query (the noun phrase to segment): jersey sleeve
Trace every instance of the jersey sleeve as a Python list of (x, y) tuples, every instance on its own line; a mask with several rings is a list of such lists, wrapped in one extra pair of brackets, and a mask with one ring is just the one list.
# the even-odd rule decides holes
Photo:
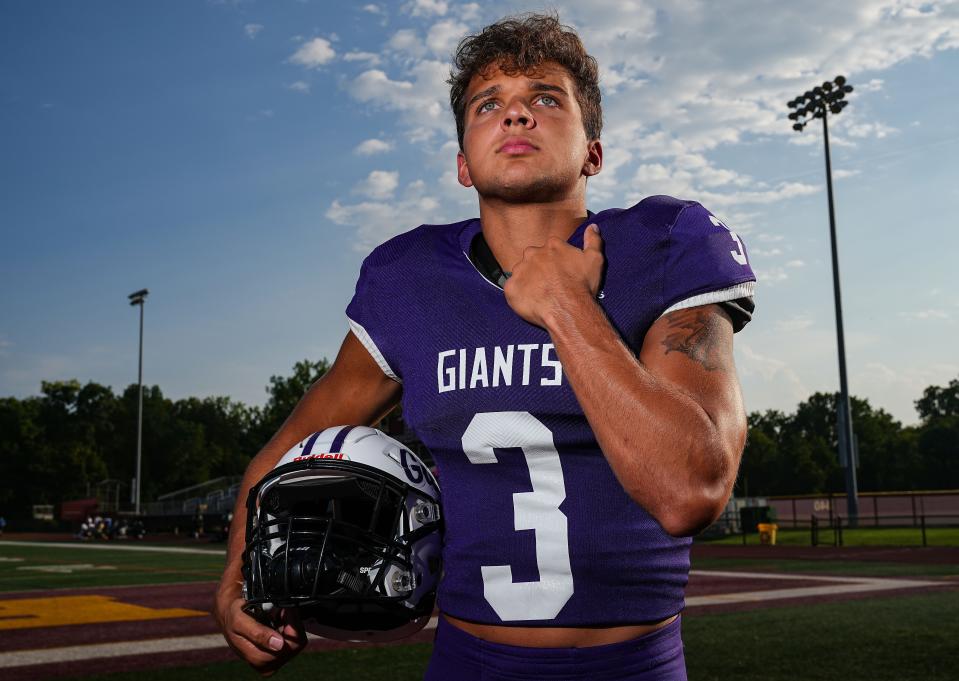
[(751, 318), (756, 278), (751, 268), (745, 246), (739, 236), (698, 203), (691, 203), (681, 210), (670, 230), (663, 281), (663, 314), (686, 308), (709, 304), (735, 303), (734, 307), (747, 310), (750, 314), (733, 316), (737, 332)]
[(376, 267), (370, 263), (369, 256), (362, 264), (354, 295), (346, 309), (346, 314), (351, 331), (357, 337), (386, 375), (396, 381), (402, 383), (402, 379), (395, 369), (397, 363), (389, 359), (392, 355), (389, 344), (388, 326), (389, 320), (383, 317), (382, 302), (385, 298), (380, 289), (376, 275)]

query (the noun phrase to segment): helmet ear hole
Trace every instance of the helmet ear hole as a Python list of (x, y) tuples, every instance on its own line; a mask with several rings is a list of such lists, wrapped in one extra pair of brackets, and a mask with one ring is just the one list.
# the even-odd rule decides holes
[(272, 515), (278, 515), (282, 508), (279, 490), (274, 486), (266, 495), (263, 501), (263, 505)]

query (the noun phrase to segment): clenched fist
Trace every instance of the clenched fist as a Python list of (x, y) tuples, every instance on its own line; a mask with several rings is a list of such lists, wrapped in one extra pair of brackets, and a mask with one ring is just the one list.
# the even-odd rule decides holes
[(584, 233), (584, 245), (582, 250), (556, 237), (550, 237), (545, 245), (527, 247), (524, 251), (522, 260), (514, 266), (511, 276), (504, 285), (504, 293), (508, 304), (517, 314), (530, 323), (545, 328), (561, 309), (574, 301), (594, 299), (599, 291), (605, 259), (603, 253), (603, 242), (597, 225), (591, 224)]

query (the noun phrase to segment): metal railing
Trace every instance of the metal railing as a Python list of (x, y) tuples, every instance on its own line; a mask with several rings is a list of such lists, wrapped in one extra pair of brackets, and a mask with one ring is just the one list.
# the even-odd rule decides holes
[(217, 482), (222, 485), (237, 479), (224, 477), (213, 481), (161, 496), (159, 501), (143, 504), (143, 510), (146, 515), (160, 516), (179, 515), (192, 515), (199, 510), (204, 513), (227, 513), (233, 509), (240, 486), (240, 482), (234, 482), (225, 487), (220, 487), (202, 495), (190, 496), (186, 498), (169, 498), (182, 495), (186, 491), (201, 489)]

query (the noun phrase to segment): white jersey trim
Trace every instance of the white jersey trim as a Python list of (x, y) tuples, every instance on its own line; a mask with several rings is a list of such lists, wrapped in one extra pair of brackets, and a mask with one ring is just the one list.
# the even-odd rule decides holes
[(728, 301), (746, 297), (751, 297), (754, 295), (755, 285), (755, 281), (748, 281), (723, 289), (696, 295), (678, 302), (673, 305), (664, 311), (660, 316), (679, 310), (704, 305)]
[(357, 322), (347, 317), (349, 325), (351, 330), (364, 346), (381, 369), (387, 376), (398, 383), (402, 384), (402, 380), (395, 374), (369, 334), (363, 326)]

